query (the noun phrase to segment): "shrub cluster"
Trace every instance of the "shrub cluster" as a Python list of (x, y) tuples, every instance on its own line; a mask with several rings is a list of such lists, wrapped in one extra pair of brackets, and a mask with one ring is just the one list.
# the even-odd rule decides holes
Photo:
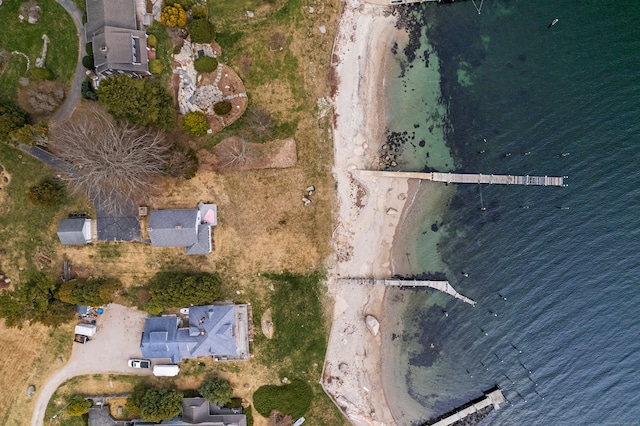
[(212, 378), (212, 379), (204, 381), (199, 389), (199, 394), (211, 403), (223, 406), (231, 401), (232, 395), (232, 387), (228, 381), (221, 378)]
[(157, 37), (153, 34), (149, 34), (147, 38), (147, 43), (149, 47), (155, 48), (157, 45)]
[(216, 102), (213, 107), (215, 114), (220, 115), (225, 115), (232, 111), (232, 105), (230, 102), (226, 101), (222, 101), (217, 103)]
[(9, 134), (10, 140), (14, 145), (23, 144), (32, 146), (40, 144), (46, 144), (48, 140), (48, 127), (44, 121), (41, 121), (34, 125), (28, 124), (20, 128), (13, 131)]
[(166, 308), (176, 308), (193, 305), (201, 305), (214, 302), (218, 299), (220, 293), (221, 279), (217, 274), (202, 272), (197, 273), (176, 271), (164, 271), (158, 273), (152, 277), (148, 284), (151, 299), (144, 308), (148, 312), (155, 315), (160, 313)]
[(82, 63), (85, 69), (89, 70), (93, 70), (95, 68), (95, 64), (94, 57), (91, 55), (87, 55), (82, 58)]
[(185, 131), (191, 135), (196, 136), (202, 136), (206, 134), (210, 127), (206, 116), (203, 112), (199, 111), (194, 111), (186, 114), (183, 121), (182, 126)]
[(201, 18), (203, 19), (194, 19), (191, 23), (188, 28), (192, 43), (210, 43), (214, 39), (215, 35), (215, 29), (212, 23), (207, 19)]
[(75, 417), (79, 417), (89, 412), (89, 410), (93, 404), (91, 400), (78, 396), (73, 399), (67, 406), (66, 411), (69, 416)]
[(90, 278), (86, 280), (72, 280), (62, 283), (58, 291), (58, 299), (66, 303), (77, 305), (82, 305), (97, 306), (113, 302), (115, 293), (122, 289), (122, 284), (118, 279), (112, 278)]
[(207, 19), (208, 17), (208, 10), (206, 6), (207, 5), (200, 4), (192, 7), (190, 11), (191, 15), (193, 19)]
[(143, 127), (150, 126), (167, 130), (172, 129), (175, 125), (177, 118), (177, 114), (173, 104), (173, 99), (164, 86), (151, 79), (133, 79), (125, 75), (120, 75), (103, 80), (97, 91), (99, 102), (106, 106), (110, 114), (117, 120), (126, 120), (133, 124)]
[(87, 79), (82, 83), (81, 90), (82, 97), (85, 99), (94, 101), (98, 100), (98, 97), (89, 79)]
[(161, 13), (161, 23), (168, 27), (176, 27), (176, 26), (181, 28), (185, 26), (187, 21), (187, 17), (185, 9), (178, 3), (174, 3), (173, 5), (169, 5), (165, 7)]
[(163, 70), (163, 66), (160, 60), (156, 59), (153, 59), (149, 61), (149, 70), (152, 74), (156, 75), (161, 74)]
[(28, 200), (32, 203), (38, 205), (52, 206), (57, 204), (63, 200), (65, 196), (65, 188), (63, 183), (60, 179), (53, 177), (46, 177), (37, 184), (29, 188), (27, 195)]
[(175, 178), (188, 180), (194, 177), (198, 171), (199, 163), (196, 152), (193, 148), (176, 145), (172, 151), (164, 173)]
[(54, 76), (53, 75), (53, 74), (49, 69), (45, 68), (40, 68), (35, 67), (31, 68), (31, 75), (33, 79), (38, 80), (52, 80)]
[(13, 103), (4, 103), (0, 102), (0, 138), (4, 139), (7, 135), (13, 131), (21, 128), (30, 123), (30, 117), (28, 113)]
[(216, 70), (218, 66), (218, 62), (215, 58), (208, 56), (204, 56), (197, 58), (194, 62), (194, 67), (197, 71), (201, 73), (205, 73), (212, 72)]
[(277, 410), (279, 412), (286, 415), (290, 415), (294, 418), (302, 417), (309, 409), (313, 396), (311, 387), (305, 382), (295, 379), (289, 384), (281, 386), (271, 385), (266, 385), (257, 389), (253, 396), (254, 405), (257, 411), (263, 416), (268, 418), (273, 410)]

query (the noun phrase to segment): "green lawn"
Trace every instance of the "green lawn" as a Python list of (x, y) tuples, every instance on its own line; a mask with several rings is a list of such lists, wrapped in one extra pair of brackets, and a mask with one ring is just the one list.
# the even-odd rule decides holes
[[(54, 175), (55, 171), (37, 160), (18, 150), (0, 143), (0, 162), (11, 176), (11, 181), (7, 188), (3, 189), (5, 199), (0, 208), (0, 249), (7, 252), (2, 256), (4, 269), (22, 267), (26, 269), (37, 269), (39, 264), (36, 253), (41, 253), (48, 257), (53, 257), (55, 245), (59, 244), (56, 233), (57, 223), (70, 212), (77, 211), (85, 211), (89, 206), (78, 200), (68, 196), (64, 203), (50, 207), (32, 204), (27, 198), (27, 192), (30, 187), (36, 184), (44, 177)], [(57, 265), (51, 265), (57, 270)]]
[[(18, 18), (21, 1), (5, 1), (0, 9), (0, 20), (3, 26), (0, 36), (0, 47), (9, 52), (16, 51), (25, 53), (29, 58), (31, 67), (35, 67), (35, 59), (40, 56), (43, 45), (42, 35), (46, 34), (50, 40), (48, 47), (45, 65), (54, 75), (55, 79), (68, 84), (73, 77), (78, 59), (78, 40), (75, 26), (72, 19), (62, 7), (53, 0), (39, 0), (38, 3), (42, 10), (42, 17), (37, 24), (30, 24), (25, 21), (21, 22)], [(9, 64), (4, 72), (0, 77), (0, 100), (15, 100), (18, 86), (18, 79), (23, 76), (28, 77), (26, 59), (19, 55), (12, 54)]]
[[(322, 306), (324, 273), (317, 271), (307, 275), (285, 273), (281, 274), (265, 274), (264, 277), (274, 281), (274, 292), (269, 303), (272, 310), (272, 318), (274, 325), (274, 337), (269, 341), (260, 333), (256, 333), (257, 360), (278, 373), (278, 378), (298, 379), (310, 384), (313, 396), (310, 409), (305, 415), (310, 425), (337, 425), (348, 424), (346, 420), (322, 389), (320, 381), (327, 345), (328, 332)], [(254, 304), (254, 323), (259, 324), (262, 309)]]
[[(251, 140), (257, 142), (270, 139), (290, 137), (294, 135), (299, 121), (304, 114), (313, 112), (313, 105), (305, 92), (303, 70), (298, 66), (301, 59), (303, 63), (306, 59), (300, 57), (300, 53), (290, 49), (294, 31), (300, 33), (302, 26), (302, 0), (276, 0), (264, 2), (253, 0), (240, 0), (238, 1), (208, 1), (209, 15), (216, 29), (216, 41), (222, 48), (221, 62), (233, 68), (241, 76), (249, 97), (249, 110), (254, 107), (252, 95), (264, 90), (264, 86), (274, 82), (290, 91), (293, 99), (285, 104), (272, 104), (268, 109), (275, 111), (275, 126), (273, 134), (265, 139), (252, 135)], [(209, 138), (208, 143), (213, 145), (226, 137), (240, 133), (246, 126), (246, 114), (231, 126)], [(270, 50), (271, 38), (275, 33), (281, 33), (287, 40), (287, 47), (282, 51), (274, 51)], [(246, 11), (256, 11), (254, 18), (247, 19)], [(306, 48), (313, 50), (319, 48), (310, 43)]]

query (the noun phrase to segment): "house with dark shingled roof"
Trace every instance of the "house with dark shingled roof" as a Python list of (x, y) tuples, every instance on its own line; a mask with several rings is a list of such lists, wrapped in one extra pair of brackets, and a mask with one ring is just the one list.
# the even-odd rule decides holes
[(135, 0), (86, 0), (86, 10), (87, 20), (85, 28), (86, 41), (91, 42), (96, 74), (101, 77), (107, 77), (119, 74), (125, 74), (135, 77), (151, 75), (148, 68), (147, 35), (137, 23)]

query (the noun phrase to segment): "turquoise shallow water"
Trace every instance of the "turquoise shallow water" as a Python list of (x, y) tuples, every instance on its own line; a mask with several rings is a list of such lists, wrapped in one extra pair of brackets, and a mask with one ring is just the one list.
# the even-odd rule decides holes
[[(469, 1), (441, 7), (426, 5), (416, 8), (430, 25), (427, 34), (440, 59), (443, 103), (447, 111), (447, 140), (459, 171), (470, 172), (569, 176), (567, 188), (459, 186), (439, 232), (445, 233), (439, 251), (452, 284), (462, 293), (479, 302), (476, 309), (448, 297), (412, 293), (403, 339), (410, 360), (405, 373), (412, 397), (425, 408), (415, 419), (434, 417), (480, 395), (482, 391), (498, 383), (511, 403), (488, 417), (483, 425), (571, 425), (640, 424), (640, 407), (635, 398), (640, 392), (640, 383), (635, 374), (640, 363), (640, 142), (640, 4), (636, 1), (539, 1), (486, 1), (479, 16)], [(429, 222), (421, 224), (409, 246), (418, 245), (423, 232), (434, 232)], [(559, 18), (557, 26), (546, 28), (553, 18)]]

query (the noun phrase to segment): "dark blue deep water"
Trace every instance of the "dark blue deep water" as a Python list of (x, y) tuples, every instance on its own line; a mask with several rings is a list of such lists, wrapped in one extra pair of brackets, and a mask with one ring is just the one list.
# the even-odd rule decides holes
[[(480, 16), (469, 1), (446, 6), (422, 5), (418, 10), (430, 24), (427, 34), (440, 57), (443, 99), (448, 111), (448, 142), (460, 172), (569, 176), (567, 188), (476, 186), (459, 186), (440, 231), (446, 234), (439, 253), (450, 269), (449, 277), (457, 290), (479, 302), (474, 309), (457, 300), (438, 296), (438, 304), (427, 302), (409, 318), (410, 328), (422, 330), (419, 339), (435, 342), (438, 352), (435, 362), (426, 354), (410, 353), (416, 368), (432, 369), (433, 387), (413, 382), (409, 372), (412, 396), (433, 414), (441, 414), (480, 395), (482, 390), (498, 384), (510, 402), (484, 420), (483, 425), (575, 425), (640, 424), (640, 151), (640, 1), (519, 0), (511, 1), (485, 0)], [(460, 85), (458, 77), (461, 67), (473, 84)], [(546, 28), (554, 17), (560, 20), (554, 27)], [(458, 271), (468, 271), (469, 278), (462, 278)]]

